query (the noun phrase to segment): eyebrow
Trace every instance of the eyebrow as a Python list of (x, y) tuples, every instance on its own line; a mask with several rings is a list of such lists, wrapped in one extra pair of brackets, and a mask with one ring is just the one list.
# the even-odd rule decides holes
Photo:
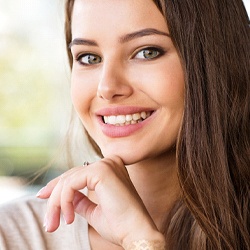
[(167, 33), (153, 28), (146, 28), (148, 29), (144, 29), (131, 33), (127, 34), (119, 38), (119, 42), (122, 43), (124, 43), (132, 40), (138, 38), (146, 36), (155, 35), (161, 35), (169, 37), (171, 36)]
[[(118, 42), (123, 43), (128, 42), (134, 39), (146, 36), (155, 35), (161, 35), (165, 36), (170, 37), (170, 34), (153, 28), (146, 28), (148, 29), (143, 29), (138, 31), (127, 34), (119, 38)], [(69, 45), (68, 47), (70, 48), (74, 45), (83, 45), (94, 46), (98, 46), (97, 42), (93, 40), (86, 39), (80, 38), (75, 38)]]
[(93, 40), (78, 38), (74, 39), (68, 46), (69, 50), (73, 45), (81, 45), (94, 46), (98, 46), (98, 44)]

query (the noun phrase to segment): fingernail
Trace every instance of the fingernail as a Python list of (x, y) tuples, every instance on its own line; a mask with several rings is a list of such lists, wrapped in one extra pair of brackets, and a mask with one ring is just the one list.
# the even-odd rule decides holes
[(44, 187), (40, 189), (36, 195), (36, 197), (39, 197), (45, 188), (46, 187)]
[(68, 224), (64, 216), (65, 215), (62, 216), (64, 221), (66, 225)]
[(46, 233), (47, 231), (47, 216), (45, 216), (44, 219), (43, 228), (44, 226)]

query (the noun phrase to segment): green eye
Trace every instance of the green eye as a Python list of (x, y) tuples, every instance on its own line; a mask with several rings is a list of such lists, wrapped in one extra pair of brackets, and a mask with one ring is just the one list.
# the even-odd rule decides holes
[(77, 59), (78, 62), (84, 65), (88, 65), (97, 64), (101, 62), (102, 61), (101, 57), (93, 54), (83, 54), (85, 55), (80, 55)]
[(148, 59), (146, 60), (154, 59), (163, 54), (163, 53), (160, 49), (156, 48), (148, 48), (144, 49), (138, 52), (135, 57), (137, 59)]

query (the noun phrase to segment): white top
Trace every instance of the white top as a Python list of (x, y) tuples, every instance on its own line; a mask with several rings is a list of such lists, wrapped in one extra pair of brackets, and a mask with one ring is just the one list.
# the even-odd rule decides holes
[(50, 233), (45, 232), (43, 225), (43, 221), (46, 210), (46, 201), (33, 197), (26, 197), (0, 206), (0, 250), (91, 250), (88, 235), (88, 225), (85, 219), (76, 214), (75, 221), (70, 225), (66, 225), (62, 219), (61, 224), (57, 231)]

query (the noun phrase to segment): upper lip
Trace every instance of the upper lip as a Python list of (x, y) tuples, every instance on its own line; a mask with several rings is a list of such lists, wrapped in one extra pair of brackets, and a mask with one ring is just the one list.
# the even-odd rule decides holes
[(152, 109), (143, 107), (131, 106), (116, 106), (118, 107), (113, 107), (103, 108), (99, 110), (95, 113), (98, 116), (111, 116), (111, 115), (115, 116), (120, 115), (124, 115), (138, 113), (145, 111), (155, 111)]

